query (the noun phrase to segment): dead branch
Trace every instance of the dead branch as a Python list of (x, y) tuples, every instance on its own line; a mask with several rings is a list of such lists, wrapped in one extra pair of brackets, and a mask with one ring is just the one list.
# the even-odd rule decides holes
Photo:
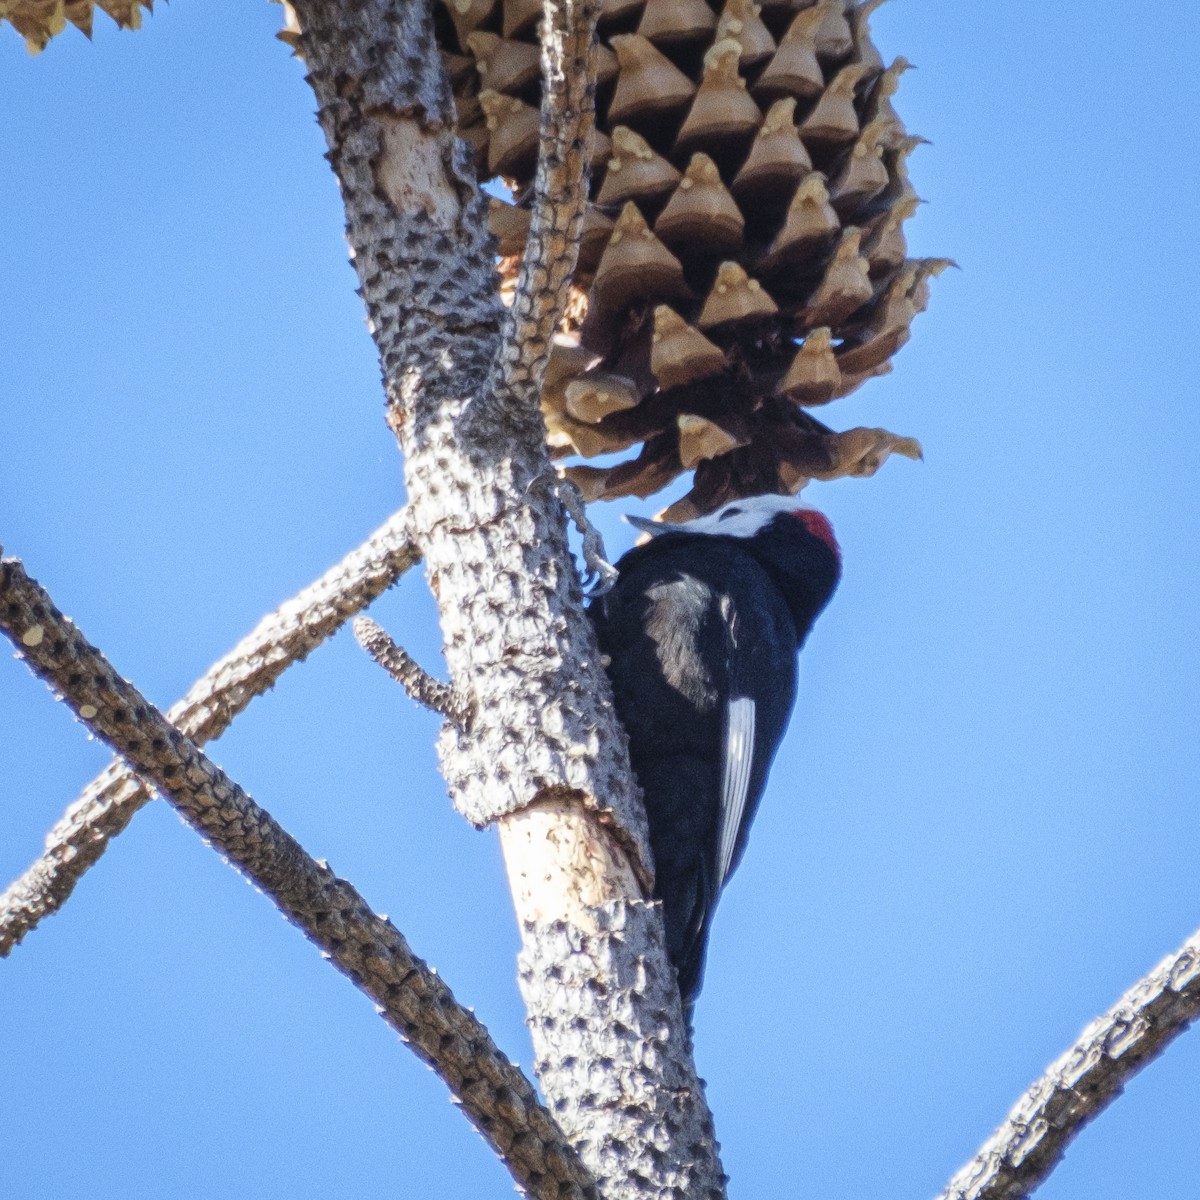
[(1088, 1024), (1077, 1042), (1061, 1056), (1035, 1081), (976, 1155), (952, 1179), (938, 1200), (1019, 1200), (1034, 1191), (1052, 1172), (1075, 1137), (1119, 1096), (1128, 1080), (1168, 1047), (1200, 1014), (1200, 934), (1200, 930), (1131, 987), (1109, 1011)]
[(381, 1015), (451, 1088), (466, 1114), (502, 1158), (518, 1184), (536, 1198), (597, 1198), (594, 1185), (549, 1113), (541, 1106), (531, 1083), (497, 1048), (484, 1026), (456, 1001), (447, 985), (414, 954), (393, 924), (375, 914), (355, 889), (305, 852), (304, 848), (123, 678), (58, 610), (45, 590), (27, 575), (19, 559), (0, 560), (0, 625), (34, 672), (63, 697), (78, 717), (156, 788), (198, 832), (274, 902), (281, 912), (327, 954), (336, 967), (377, 1003)]
[(359, 615), (352, 624), (355, 637), (364, 650), (399, 683), (413, 700), (458, 725), (466, 725), (469, 714), (469, 705), (452, 686), (431, 676), (377, 623), (368, 617)]
[[(322, 576), (267, 616), (228, 653), (219, 659), (168, 712), (168, 719), (200, 745), (220, 736), (255, 697), (270, 689), (288, 667), (300, 661), (341, 627), (344, 622), (376, 599), (420, 558), (408, 536), (405, 510), (401, 510)], [(63, 906), (81, 877), (104, 855), (110, 841), (125, 829), (135, 813), (152, 797), (148, 788), (118, 759), (89, 784), (46, 836), (44, 853), (0, 895), (0, 957), (6, 956), (39, 922)]]
[[(521, 966), (539, 1077), (554, 1112), (608, 1197), (720, 1197), (725, 1192), (712, 1120), (695, 1069), (663, 939), (660, 912), (644, 900), (650, 861), (645, 817), (571, 558), (562, 506), (528, 486), (550, 468), (537, 392), (541, 368), (575, 250), (555, 217), (555, 240), (529, 269), (532, 300), (506, 316), (498, 301), (492, 242), (468, 144), (455, 136), (451, 90), (442, 72), (429, 3), (397, 5), (384, 0), (296, 0), (302, 51), (346, 211), (347, 237), (385, 380), (389, 423), (402, 447), (414, 530), (439, 607), (449, 679), (476, 701), (469, 733), (446, 723), (438, 740), (443, 773), (455, 805), (473, 824), (498, 826), (525, 943)], [(546, 59), (572, 65), (564, 90), (553, 79), (544, 86), (552, 129), (574, 128), (591, 88), (575, 67), (591, 44), (587, 2), (548, 0), (542, 26), (550, 41)], [(545, 157), (543, 179), (582, 180), (584, 146), (571, 137)], [(558, 95), (578, 95), (580, 106), (559, 105)], [(620, 1089), (592, 1086), (599, 1073)], [(554, 183), (538, 185), (546, 197), (558, 194)], [(508, 351), (497, 354), (503, 325)]]
[(500, 343), (489, 382), (475, 408), (493, 408), (501, 418), (515, 409), (536, 414), (540, 439), (542, 422), (537, 403), (552, 337), (563, 315), (576, 262), (587, 201), (591, 144), (594, 131), (595, 69), (594, 35), (600, 0), (545, 0), (542, 30), (542, 93), (539, 155), (531, 223), (513, 300), (502, 325)]

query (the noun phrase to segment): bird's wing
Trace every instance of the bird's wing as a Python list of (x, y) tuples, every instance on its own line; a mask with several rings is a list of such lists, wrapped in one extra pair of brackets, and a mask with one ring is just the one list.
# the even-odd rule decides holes
[(747, 647), (739, 647), (739, 639), (743, 631), (735, 605), (728, 595), (720, 601), (727, 633), (728, 691), (725, 703), (721, 752), (721, 789), (718, 816), (716, 875), (714, 897), (719, 894), (730, 872), (742, 825), (745, 818), (754, 758), (756, 727), (756, 705), (749, 688), (740, 686), (738, 664), (743, 660)]
[(719, 817), (719, 832), (716, 889), (718, 894), (728, 876), (745, 814), (754, 753), (756, 705), (752, 697), (731, 695), (726, 704), (722, 753), (722, 775)]

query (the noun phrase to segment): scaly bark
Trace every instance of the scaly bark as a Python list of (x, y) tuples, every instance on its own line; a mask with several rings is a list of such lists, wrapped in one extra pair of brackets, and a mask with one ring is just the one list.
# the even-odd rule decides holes
[[(346, 208), (348, 239), (383, 368), (389, 421), (404, 451), (413, 527), (439, 607), (452, 685), (475, 709), (469, 729), (447, 725), (440, 740), (443, 770), (457, 807), (477, 825), (499, 822), (525, 940), (522, 972), (546, 1095), (587, 1165), (604, 1171), (606, 1198), (678, 1196), (684, 1178), (691, 1197), (720, 1196), (723, 1176), (681, 1014), (660, 996), (661, 981), (671, 979), (653, 908), (645, 920), (613, 918), (644, 903), (649, 874), (645, 819), (570, 555), (562, 509), (551, 487), (537, 392), (548, 341), (573, 263), (591, 87), (576, 66), (589, 34), (586, 11), (548, 3), (542, 189), (527, 282), (506, 324), (499, 302), (485, 207), (454, 125), (426, 3), (299, 0), (300, 43)], [(571, 1045), (587, 1056), (585, 1066), (640, 1085), (614, 1094), (581, 1086), (580, 1073), (553, 1068)], [(567, 945), (589, 947), (565, 978), (560, 952)]]
[[(201, 745), (220, 736), (253, 699), (271, 688), (287, 668), (300, 661), (394, 583), (419, 557), (408, 535), (403, 509), (316, 581), (261, 620), (255, 629), (210, 668), (168, 712), (168, 719)], [(0, 957), (6, 956), (41, 920), (57, 911), (68, 900), (80, 878), (102, 857), (110, 841), (127, 827), (135, 813), (151, 799), (151, 791), (118, 759), (94, 779), (46, 836), (44, 854), (0, 895)]]
[(499, 1051), (480, 1022), (456, 1001), (446, 984), (415, 955), (394, 925), (376, 914), (353, 887), (311, 856), (188, 738), (161, 715), (56, 608), (50, 598), (15, 559), (0, 560), (0, 626), (33, 671), (65, 699), (79, 718), (157, 789), (197, 831), (274, 902), (286, 918), (302, 930), (350, 980), (376, 1002), (382, 1016), (454, 1091), (467, 1115), (504, 1160), (518, 1183), (541, 1200), (599, 1200), (593, 1183), (523, 1074)]
[(1162, 1052), (1200, 1016), (1200, 930), (1128, 990), (1109, 1011), (1090, 1023), (1077, 1041), (1035, 1081), (975, 1157), (956, 1174), (938, 1200), (1019, 1200), (1033, 1192), (1053, 1171), (1076, 1136), (1120, 1095), (1127, 1081)]
[(469, 706), (465, 704), (451, 686), (430, 676), (382, 627), (368, 617), (360, 616), (354, 621), (353, 628), (356, 638), (364, 650), (399, 683), (413, 700), (456, 724), (466, 724), (472, 715)]

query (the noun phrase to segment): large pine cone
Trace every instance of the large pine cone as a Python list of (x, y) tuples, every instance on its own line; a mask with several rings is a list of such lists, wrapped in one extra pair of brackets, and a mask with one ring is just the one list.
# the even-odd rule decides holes
[[(885, 374), (927, 297), (927, 281), (947, 260), (908, 260), (902, 227), (919, 202), (904, 164), (919, 139), (907, 135), (890, 102), (907, 61), (885, 67), (869, 36), (868, 19), (881, 0), (764, 0), (603, 0), (599, 26), (597, 120), (591, 198), (572, 304), (548, 370), (543, 402), (552, 453), (559, 459), (610, 453), (641, 444), (640, 454), (615, 466), (566, 468), (590, 499), (655, 493), (687, 470), (695, 470), (693, 491), (668, 512), (676, 519), (704, 512), (737, 495), (796, 490), (809, 479), (872, 473), (890, 452), (919, 455), (917, 442), (878, 430), (832, 432), (808, 411), (849, 393), (871, 376)], [(446, 65), (455, 87), (462, 134), (477, 147), (480, 177), (507, 179), (517, 204), (492, 204), (506, 285), (511, 286), (529, 220), (528, 195), (536, 163), (539, 95), (538, 0), (440, 0), (437, 12)]]
[(8, 20), (25, 39), (27, 47), (32, 53), (40, 52), (53, 37), (62, 32), (69, 21), (90, 38), (92, 34), (94, 11), (97, 6), (107, 13), (121, 28), (140, 29), (143, 8), (149, 12), (152, 8), (152, 0), (0, 0), (0, 22)]

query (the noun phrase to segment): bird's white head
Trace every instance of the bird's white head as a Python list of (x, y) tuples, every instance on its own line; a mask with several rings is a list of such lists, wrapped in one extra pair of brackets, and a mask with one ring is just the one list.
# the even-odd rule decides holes
[(624, 518), (637, 528), (654, 536), (671, 533), (707, 534), (741, 538), (754, 537), (780, 515), (798, 520), (815, 536), (821, 539), (840, 557), (840, 551), (828, 519), (818, 510), (802, 503), (794, 496), (766, 494), (729, 501), (709, 515), (676, 524), (655, 521), (628, 515)]

